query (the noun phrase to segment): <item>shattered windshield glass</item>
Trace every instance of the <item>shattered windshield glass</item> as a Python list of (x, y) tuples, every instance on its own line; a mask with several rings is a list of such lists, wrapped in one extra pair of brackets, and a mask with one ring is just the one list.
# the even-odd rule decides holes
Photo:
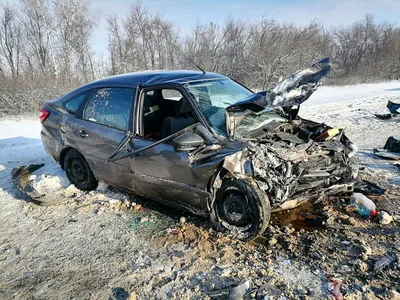
[(278, 124), (287, 122), (287, 118), (284, 117), (281, 109), (275, 108), (267, 108), (259, 112), (252, 112), (248, 111), (249, 113), (237, 126), (235, 132), (235, 137), (244, 137), (253, 138), (258, 136), (263, 130), (274, 127)]
[(226, 127), (226, 123), (225, 108), (252, 95), (252, 92), (239, 84), (229, 79), (215, 79), (213, 80), (208, 80), (189, 82), (186, 87), (190, 93), (192, 93), (204, 115), (209, 121), (214, 130), (219, 134), (227, 136)]

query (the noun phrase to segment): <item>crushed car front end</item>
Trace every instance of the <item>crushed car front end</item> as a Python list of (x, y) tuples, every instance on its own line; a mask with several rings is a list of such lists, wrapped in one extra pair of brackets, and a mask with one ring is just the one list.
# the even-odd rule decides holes
[[(293, 208), (305, 200), (315, 198), (326, 195), (352, 191), (358, 171), (357, 167), (352, 164), (351, 158), (355, 153), (357, 148), (346, 136), (343, 129), (333, 128), (325, 124), (303, 119), (298, 116), (300, 104), (307, 100), (313, 92), (317, 89), (320, 79), (328, 73), (331, 67), (329, 60), (323, 60), (303, 71), (298, 72), (288, 77), (271, 90), (255, 94), (226, 108), (226, 118), (227, 132), (232, 139), (239, 140), (247, 146), (246, 155), (241, 155), (241, 160), (235, 163), (251, 165), (251, 172), (247, 166), (247, 176), (251, 176), (257, 183), (260, 188), (265, 191), (270, 199), (273, 210), (280, 210)], [(238, 160), (236, 156), (228, 159)], [(236, 173), (233, 169), (229, 171)]]
[(270, 199), (272, 208), (276, 210), (293, 208), (303, 201), (321, 196), (343, 192), (351, 192), (357, 175), (357, 168), (352, 164), (351, 159), (357, 149), (345, 135), (344, 131), (321, 124), (299, 118), (290, 122), (275, 123), (261, 135), (256, 138), (247, 138), (242, 140), (247, 144), (248, 154), (245, 159), (251, 161), (251, 174), (261, 189), (267, 193)]

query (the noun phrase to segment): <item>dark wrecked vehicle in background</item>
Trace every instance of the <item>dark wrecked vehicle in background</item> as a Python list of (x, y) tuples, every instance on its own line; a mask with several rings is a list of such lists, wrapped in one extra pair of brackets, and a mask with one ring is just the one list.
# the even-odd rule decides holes
[(324, 59), (305, 70), (291, 75), (269, 91), (256, 93), (220, 74), (191, 71), (171, 71), (134, 73), (110, 77), (88, 84), (44, 105), (40, 110), (42, 127), (41, 137), (46, 150), (64, 169), (69, 179), (78, 189), (90, 191), (96, 188), (99, 181), (132, 191), (136, 194), (163, 202), (211, 218), (213, 225), (219, 230), (229, 232), (244, 240), (249, 240), (264, 232), (269, 223), (271, 211), (293, 208), (303, 201), (323, 195), (351, 191), (356, 173), (349, 162), (356, 149), (341, 130), (298, 117), (299, 106), (315, 91), (321, 78), (329, 72), (331, 67), (329, 59)]

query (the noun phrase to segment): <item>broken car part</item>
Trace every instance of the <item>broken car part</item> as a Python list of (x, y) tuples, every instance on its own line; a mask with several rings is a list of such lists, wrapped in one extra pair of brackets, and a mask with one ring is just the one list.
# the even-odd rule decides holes
[(389, 100), (387, 104), (387, 108), (388, 108), (391, 114), (395, 115), (399, 115), (400, 113), (400, 103), (395, 103)]
[(361, 181), (363, 182), (357, 182), (354, 187), (354, 192), (361, 193), (368, 195), (382, 195), (384, 194), (386, 190), (380, 187), (373, 183), (366, 180)]
[(222, 289), (220, 290), (211, 292), (208, 296), (212, 299), (223, 299), (236, 300), (249, 299), (248, 296), (253, 292), (250, 288), (250, 281), (248, 280), (243, 282), (243, 281), (236, 286)]
[(400, 160), (400, 153), (390, 152), (384, 149), (373, 149), (373, 151), (375, 155), (385, 159), (396, 160)]
[(387, 108), (389, 109), (390, 113), (386, 114), (376, 114), (374, 115), (380, 119), (386, 120), (387, 119), (391, 119), (391, 118), (400, 116), (400, 105), (399, 103), (395, 103), (389, 100), (387, 104)]
[(33, 164), (25, 166), (20, 166), (13, 169), (11, 173), (13, 181), (15, 185), (21, 193), (25, 196), (27, 201), (32, 202), (39, 205), (46, 206), (56, 204), (64, 201), (67, 199), (51, 198), (45, 196), (47, 195), (42, 195), (37, 192), (31, 183), (30, 176), (36, 171), (40, 169), (46, 165), (44, 164)]
[(40, 204), (42, 196), (34, 189), (30, 183), (30, 179), (29, 178), (31, 174), (44, 166), (44, 164), (31, 164), (33, 165), (23, 166), (17, 167), (12, 170), (11, 175), (14, 183), (21, 192), (27, 197), (29, 201)]
[(396, 259), (390, 256), (385, 256), (375, 262), (374, 267), (374, 272), (378, 272), (382, 270), (384, 268), (389, 265), (393, 262), (397, 260)]
[(392, 135), (391, 137), (389, 137), (384, 146), (384, 150), (385, 149), (392, 152), (399, 153), (400, 153), (400, 140), (395, 139)]

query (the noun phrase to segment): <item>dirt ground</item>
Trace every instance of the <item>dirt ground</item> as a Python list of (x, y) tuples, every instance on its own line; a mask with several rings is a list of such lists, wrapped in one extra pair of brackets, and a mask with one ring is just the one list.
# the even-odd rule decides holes
[[(340, 299), (341, 294), (346, 299), (397, 299), (400, 288), (400, 186), (388, 183), (386, 175), (366, 166), (361, 175), (388, 190), (384, 195), (373, 198), (379, 210), (385, 209), (396, 219), (388, 225), (380, 225), (376, 219), (366, 220), (355, 212), (346, 211), (348, 197), (331, 197), (290, 212), (274, 215), (274, 222), (264, 236), (251, 243), (245, 243), (213, 231), (208, 221), (111, 188), (105, 188), (105, 195), (118, 195), (118, 200), (108, 200), (100, 195), (72, 194), (70, 200), (59, 204), (45, 207), (19, 200), (2, 202), (0, 221), (1, 226), (0, 251), (0, 299), (228, 299), (232, 288), (248, 280), (252, 291), (248, 297), (258, 299)], [(392, 257), (394, 261), (380, 270), (374, 271), (376, 262), (386, 256)]]

